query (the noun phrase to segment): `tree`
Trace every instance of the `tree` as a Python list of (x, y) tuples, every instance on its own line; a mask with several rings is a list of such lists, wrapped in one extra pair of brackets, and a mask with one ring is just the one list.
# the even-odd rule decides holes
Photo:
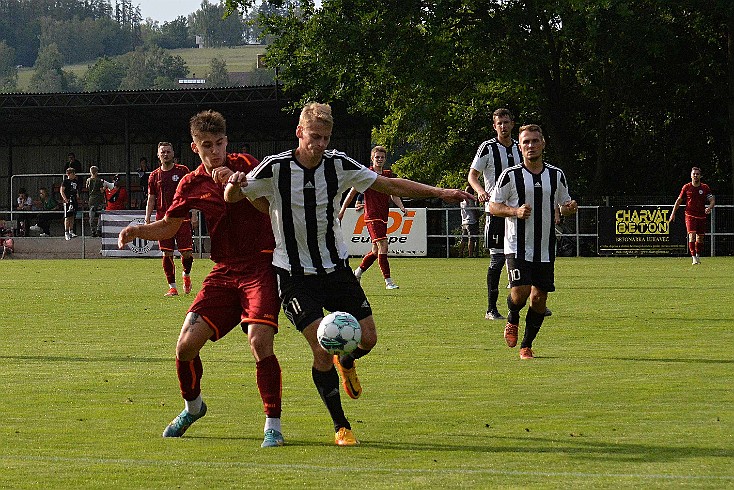
[(6, 93), (14, 91), (16, 89), (18, 76), (18, 70), (14, 64), (15, 58), (15, 50), (7, 45), (5, 41), (0, 41), (0, 92)]
[(234, 13), (225, 17), (225, 8), (222, 4), (216, 5), (210, 4), (207, 0), (203, 0), (201, 4), (201, 8), (191, 15), (191, 31), (196, 35), (201, 36), (205, 47), (237, 46), (243, 44), (243, 35), (246, 26), (243, 17), (238, 13)]
[(55, 44), (50, 44), (41, 50), (35, 65), (35, 72), (29, 83), (29, 90), (32, 92), (62, 92), (75, 91), (80, 89), (80, 85), (78, 79), (71, 73), (63, 70), (63, 60), (60, 52)]
[(206, 85), (212, 87), (226, 87), (232, 85), (226, 65), (226, 61), (218, 58), (213, 58), (210, 62), (208, 71), (206, 75)]
[(119, 89), (126, 74), (126, 65), (119, 60), (108, 57), (103, 57), (96, 60), (94, 65), (90, 66), (84, 76), (85, 91), (106, 91)]
[[(727, 52), (727, 37), (734, 29), (732, 2), (725, 0), (667, 2), (663, 0), (445, 0), (436, 3), (422, 0), (330, 0), (317, 10), (310, 0), (299, 2), (272, 1), (267, 4), (285, 8), (271, 13), (261, 8), (258, 22), (272, 42), (267, 51), (267, 64), (279, 67), (279, 80), (296, 107), (306, 100), (342, 101), (354, 112), (369, 118), (375, 125), (374, 138), (401, 156), (394, 167), (403, 175), (434, 184), (461, 185), (478, 142), (492, 134), (490, 113), (495, 107), (510, 107), (519, 123), (538, 122), (544, 127), (548, 142), (547, 160), (563, 167), (583, 194), (668, 194), (676, 192), (693, 162), (706, 162), (707, 175), (717, 183), (733, 182), (734, 129), (724, 133), (720, 128), (734, 128), (734, 88), (733, 69), (721, 61), (734, 56), (734, 41)], [(226, 8), (248, 12), (256, 6), (251, 0), (226, 0)], [(728, 115), (724, 98), (731, 101)]]

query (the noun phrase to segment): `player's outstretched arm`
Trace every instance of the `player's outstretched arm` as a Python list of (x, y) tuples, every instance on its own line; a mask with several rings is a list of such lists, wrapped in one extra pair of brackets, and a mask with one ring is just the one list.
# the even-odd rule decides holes
[(570, 200), (560, 206), (560, 210), (562, 215), (565, 216), (569, 216), (576, 213), (578, 208), (577, 202), (574, 200)]
[(148, 240), (162, 240), (170, 238), (174, 236), (178, 230), (181, 224), (184, 220), (181, 218), (172, 218), (165, 216), (162, 220), (147, 224), (141, 225), (130, 225), (121, 230), (118, 236), (118, 248), (123, 249), (126, 244), (137, 238)]
[(448, 203), (458, 203), (466, 199), (473, 201), (476, 200), (474, 196), (462, 190), (438, 188), (406, 179), (398, 178), (389, 178), (378, 175), (371, 188), (386, 194), (415, 198), (427, 198), (434, 197), (439, 198)]

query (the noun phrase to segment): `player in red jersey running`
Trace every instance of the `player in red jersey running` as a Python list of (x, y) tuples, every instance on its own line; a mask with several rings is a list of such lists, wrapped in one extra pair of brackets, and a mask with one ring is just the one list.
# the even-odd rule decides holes
[(162, 240), (172, 237), (187, 219), (192, 209), (199, 209), (204, 214), (211, 238), (211, 258), (215, 264), (191, 306), (182, 327), (176, 349), (176, 365), (181, 391), (186, 407), (165, 429), (163, 437), (181, 437), (191, 424), (206, 414), (207, 408), (201, 397), (202, 362), (199, 353), (207, 340), (217, 341), (238, 325), (247, 333), (252, 353), (256, 361), (256, 379), (266, 415), (265, 435), (262, 447), (283, 446), (280, 423), (281, 407), (281, 369), (273, 348), (280, 306), (275, 273), (271, 263), (275, 242), (269, 217), (255, 208), (247, 198), (231, 205), (224, 201), (224, 184), (234, 171), (246, 173), (260, 163), (250, 154), (226, 154), (226, 123), (220, 112), (204, 111), (191, 118), (192, 150), (200, 156), (202, 164), (183, 178), (165, 215), (154, 223), (128, 226), (119, 233), (118, 244), (121, 249), (133, 239)]
[[(160, 162), (160, 167), (151, 172), (148, 181), (148, 198), (146, 207), (145, 224), (150, 223), (154, 207), (156, 211), (156, 220), (162, 219), (171, 205), (177, 188), (181, 180), (190, 171), (186, 166), (174, 163), (174, 152), (171, 142), (159, 142), (158, 147), (158, 158)], [(175, 264), (173, 258), (174, 249), (178, 249), (181, 254), (181, 259), (183, 270), (184, 293), (188, 294), (192, 291), (190, 274), (193, 262), (193, 241), (190, 221), (187, 217), (183, 224), (172, 237), (159, 241), (159, 248), (164, 254), (162, 261), (164, 271), (169, 288), (165, 296), (178, 296), (175, 271)]]
[(715, 205), (715, 199), (708, 185), (701, 182), (701, 171), (699, 167), (692, 167), (691, 174), (691, 182), (685, 184), (682, 188), (678, 198), (675, 202), (669, 220), (672, 223), (675, 219), (675, 215), (681, 203), (685, 200), (685, 217), (686, 227), (689, 239), (688, 243), (693, 265), (700, 264), (700, 255), (703, 250), (704, 238), (707, 226), (707, 217)]
[[(366, 270), (377, 260), (385, 281), (386, 289), (399, 289), (398, 285), (392, 280), (388, 257), (387, 225), (389, 216), (390, 201), (392, 200), (400, 209), (405, 216), (406, 210), (400, 197), (388, 195), (369, 188), (364, 193), (364, 217), (372, 242), (372, 249), (363, 258), (361, 264), (353, 271), (358, 280)], [(371, 169), (379, 175), (390, 177), (394, 176), (391, 170), (383, 168), (386, 160), (386, 149), (381, 146), (375, 146), (371, 152)], [(359, 191), (353, 187), (344, 201), (338, 218), (342, 219), (345, 211)]]

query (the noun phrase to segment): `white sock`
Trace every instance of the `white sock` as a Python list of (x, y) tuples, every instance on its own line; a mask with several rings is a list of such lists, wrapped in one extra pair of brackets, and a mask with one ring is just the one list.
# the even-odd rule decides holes
[(363, 272), (365, 272), (360, 268), (362, 267), (357, 267), (354, 271), (354, 273), (355, 277), (360, 278)]
[(177, 287), (176, 282), (172, 282), (174, 283), (169, 283), (169, 287), (172, 288), (177, 289)]
[(198, 414), (201, 410), (203, 400), (201, 394), (195, 399), (190, 401), (185, 399), (185, 405), (186, 411), (190, 414), (194, 415)]
[(266, 417), (265, 425), (264, 427), (264, 431), (271, 429), (281, 432), (281, 419), (279, 418), (274, 418)]
[(187, 277), (191, 274), (184, 272), (183, 272), (182, 275), (183, 277)]

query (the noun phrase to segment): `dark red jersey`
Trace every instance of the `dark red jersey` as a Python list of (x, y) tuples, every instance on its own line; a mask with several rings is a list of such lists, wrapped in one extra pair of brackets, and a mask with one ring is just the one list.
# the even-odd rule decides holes
[[(364, 207), (365, 221), (376, 220), (388, 221), (391, 196), (369, 188), (364, 193)], [(390, 178), (395, 176), (391, 171), (384, 168), (380, 175)]]
[(683, 186), (679, 197), (684, 197), (685, 209), (685, 215), (697, 218), (706, 218), (705, 208), (708, 201), (712, 196), (712, 192), (707, 184), (703, 183), (696, 187), (690, 182)]
[[(251, 262), (261, 260), (271, 261), (275, 243), (269, 216), (257, 210), (248, 199), (243, 199), (236, 203), (226, 203), (224, 199), (224, 185), (215, 183), (202, 164), (196, 169), (182, 178), (171, 204), (166, 215), (175, 218), (188, 219), (190, 209), (198, 209), (203, 213), (211, 240), (211, 258), (214, 262), (223, 263)], [(259, 163), (253, 156), (242, 154), (228, 154), (225, 165), (233, 171), (249, 172)]]
[(174, 195), (182, 178), (189, 173), (189, 169), (185, 166), (180, 164), (175, 164), (170, 170), (164, 171), (160, 166), (151, 173), (148, 180), (148, 193), (155, 196), (156, 220), (162, 219), (168, 209), (173, 204)]

